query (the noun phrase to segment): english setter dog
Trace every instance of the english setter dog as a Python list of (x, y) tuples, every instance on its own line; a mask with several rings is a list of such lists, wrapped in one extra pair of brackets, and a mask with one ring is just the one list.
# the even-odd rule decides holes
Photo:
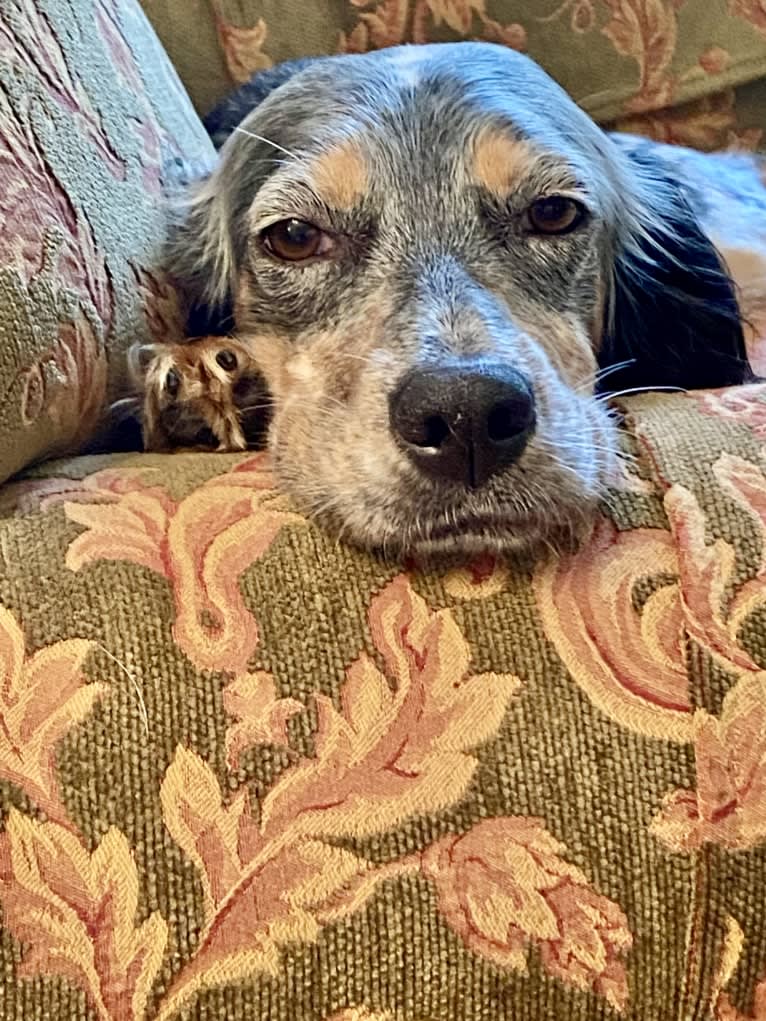
[(523, 549), (541, 543), (561, 546), (577, 540), (615, 471), (618, 431), (608, 395), (638, 388), (717, 388), (750, 380), (745, 337), (764, 315), (766, 195), (757, 158), (742, 154), (708, 156), (603, 131), (529, 58), (496, 45), (463, 43), (412, 47), (292, 62), (258, 75), (207, 118), (221, 155), (213, 173), (193, 190), (174, 245), (174, 270), (190, 298), (190, 328), (199, 338), (181, 346), (153, 346), (134, 352), (131, 362), (142, 402), (145, 447), (153, 450), (188, 446), (230, 451), (267, 443), (280, 484), (309, 515), (358, 545), (403, 553)]

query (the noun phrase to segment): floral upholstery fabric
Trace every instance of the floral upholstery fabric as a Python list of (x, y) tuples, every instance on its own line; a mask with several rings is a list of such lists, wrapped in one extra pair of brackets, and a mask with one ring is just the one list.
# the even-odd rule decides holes
[(92, 435), (107, 401), (118, 390), (126, 347), (134, 341), (170, 338), (181, 331), (176, 296), (158, 269), (168, 220), (162, 199), (211, 160), (211, 147), (176, 75), (137, 3), (120, 0), (5, 0), (0, 6), (0, 482), (29, 461), (51, 452), (72, 450)]
[[(1, 1021), (253, 1021), (766, 1021), (766, 386), (634, 399), (626, 407), (624, 480), (608, 497), (590, 543), (573, 558), (539, 563), (478, 561), (440, 572), (380, 561), (337, 544), (302, 518), (275, 490), (266, 455), (118, 455), (74, 458), (42, 465), (0, 488), (0, 1013)], [(118, 383), (120, 355), (129, 340), (172, 336), (179, 328), (175, 296), (154, 267), (166, 226), (160, 198), (211, 157), (209, 146), (138, 8), (122, 0), (6, 0), (0, 12), (0, 476), (56, 447), (74, 445)], [(758, 3), (707, 4), (628, 0), (535, 5), (431, 0), (300, 4), (301, 21), (284, 18), (284, 4), (190, 0), (183, 5), (186, 64), (212, 73), (202, 107), (251, 66), (307, 49), (364, 48), (397, 33), (494, 34), (533, 51), (545, 33), (558, 33), (562, 80), (572, 44), (609, 53), (597, 80), (633, 69), (632, 86), (598, 108), (603, 117), (642, 117), (651, 132), (686, 133), (703, 147), (758, 143), (758, 125), (743, 126), (741, 96), (756, 110), (762, 26)], [(146, 0), (147, 9), (164, 35), (180, 7)], [(680, 113), (664, 108), (670, 100), (695, 104)]]
[(766, 997), (766, 386), (634, 399), (627, 412), (625, 483), (610, 495), (588, 548), (568, 559), (536, 564), (481, 561), (427, 574), (345, 549), (303, 520), (274, 490), (265, 455), (126, 455), (53, 462), (0, 489), (0, 785), (4, 822), (0, 840), (0, 1017), (140, 1021), (209, 1018), (309, 1021), (763, 1021)]
[(759, 147), (765, 127), (766, 86), (759, 81), (766, 71), (766, 8), (761, 0), (573, 0), (311, 0), (142, 0), (200, 113), (204, 113), (236, 84), (278, 61), (304, 55), (363, 51), (404, 43), (480, 38), (525, 51), (540, 62), (597, 120), (664, 140), (710, 149)]

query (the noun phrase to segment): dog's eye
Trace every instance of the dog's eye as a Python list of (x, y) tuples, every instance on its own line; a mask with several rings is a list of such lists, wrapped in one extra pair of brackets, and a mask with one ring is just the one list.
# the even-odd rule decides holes
[(237, 366), (237, 357), (233, 352), (227, 349), (223, 349), (216, 354), (216, 363), (225, 371), (229, 372), (234, 370)]
[(166, 374), (164, 384), (164, 388), (171, 397), (177, 396), (180, 385), (180, 378), (178, 374), (175, 370), (171, 369)]
[(290, 262), (304, 261), (325, 253), (329, 248), (331, 242), (327, 235), (313, 224), (297, 219), (291, 218), (276, 223), (263, 230), (262, 239), (268, 251), (279, 259)]
[(528, 216), (530, 225), (534, 232), (551, 235), (559, 235), (569, 233), (582, 223), (585, 216), (585, 209), (582, 204), (573, 199), (563, 196), (552, 195), (540, 198), (531, 205), (528, 211)]

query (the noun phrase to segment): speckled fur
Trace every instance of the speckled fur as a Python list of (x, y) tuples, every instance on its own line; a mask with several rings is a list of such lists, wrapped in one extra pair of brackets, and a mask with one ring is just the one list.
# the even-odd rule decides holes
[[(617, 429), (602, 395), (596, 394), (599, 369), (617, 381), (700, 385), (748, 378), (737, 308), (729, 279), (684, 194), (664, 170), (674, 157), (640, 141), (609, 138), (537, 66), (522, 55), (486, 43), (396, 49), (299, 63), (259, 76), (216, 114), (210, 127), (223, 146), (218, 167), (194, 192), (176, 248), (176, 269), (198, 303), (233, 307), (237, 343), (267, 387), (274, 408), (268, 438), (278, 478), (299, 504), (333, 530), (361, 545), (398, 551), (506, 549), (566, 543), (587, 533), (593, 510), (615, 474)], [(487, 360), (511, 364), (531, 381), (537, 406), (537, 429), (520, 460), (475, 492), (421, 477), (390, 433), (387, 398), (411, 367)], [(310, 221), (335, 236), (335, 255), (298, 266), (275, 261), (257, 240), (265, 226), (290, 216)], [(586, 224), (570, 235), (541, 238), (523, 230), (525, 210), (541, 193), (576, 194), (590, 211)], [(328, 151), (351, 142), (363, 160), (364, 193), (341, 209), (330, 204), (315, 170)], [(183, 359), (179, 352), (159, 351), (145, 368), (147, 443), (154, 446), (162, 368)], [(513, 141), (513, 179), (506, 183), (484, 154), (477, 172), (476, 147), (489, 131)], [(242, 443), (230, 406), (213, 429), (223, 449)], [(677, 324), (678, 348), (664, 359), (653, 334)], [(698, 361), (687, 353), (709, 333)], [(642, 323), (645, 310), (647, 342), (636, 338)]]

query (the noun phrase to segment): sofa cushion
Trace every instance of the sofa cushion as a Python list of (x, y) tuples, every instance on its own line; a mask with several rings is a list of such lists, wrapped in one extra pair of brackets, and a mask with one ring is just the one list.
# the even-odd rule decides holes
[(766, 862), (766, 386), (719, 392), (635, 398), (627, 409), (625, 479), (608, 497), (588, 550), (563, 561), (503, 564), (486, 559), (436, 572), (384, 562), (339, 545), (300, 517), (274, 492), (265, 455), (124, 455), (49, 463), (0, 491), (0, 789), (4, 826), (0, 839), (0, 1013), (3, 1017), (167, 1021), (172, 1018), (291, 1019), (298, 1021), (658, 1021), (673, 1018), (748, 1021), (764, 999)]
[(176, 75), (135, 0), (43, 0), (6, 0), (0, 7), (0, 465), (0, 481), (30, 461), (55, 451), (73, 450), (94, 431), (106, 402), (118, 389), (127, 344), (177, 336), (181, 327), (176, 295), (157, 268), (166, 231), (165, 197), (211, 161), (211, 147)]
[[(605, 123), (630, 116), (633, 130), (639, 117), (647, 133), (656, 125), (643, 114), (719, 94), (715, 116), (708, 116), (709, 132), (718, 126), (717, 149), (723, 142), (754, 145), (765, 125), (762, 110), (745, 108), (738, 117), (736, 87), (759, 78), (766, 70), (766, 18), (762, 3), (752, 0), (710, 4), (709, 0), (563, 0), (353, 0), (202, 0), (142, 0), (199, 111), (204, 114), (236, 84), (276, 62), (300, 56), (366, 50), (404, 43), (479, 38), (524, 50), (541, 63), (595, 118)], [(703, 110), (692, 110), (698, 129)], [(725, 132), (721, 123), (723, 107), (727, 106)]]

